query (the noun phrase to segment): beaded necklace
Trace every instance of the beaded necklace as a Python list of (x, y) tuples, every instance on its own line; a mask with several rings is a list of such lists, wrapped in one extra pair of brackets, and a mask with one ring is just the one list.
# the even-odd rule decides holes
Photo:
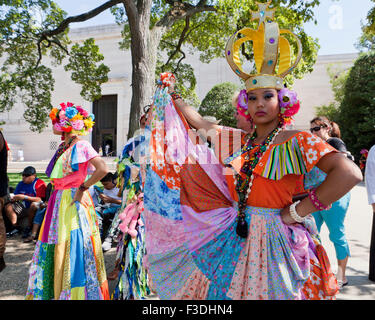
[(241, 174), (234, 171), (233, 170), (235, 187), (238, 194), (239, 201), (238, 202), (238, 216), (236, 232), (241, 237), (246, 238), (248, 233), (248, 226), (244, 216), (246, 216), (245, 211), (248, 197), (249, 197), (253, 183), (254, 177), (253, 171), (263, 155), (268, 149), (282, 129), (282, 124), (279, 124), (267, 137), (251, 157), (249, 155), (251, 151), (258, 146), (253, 143), (257, 136), (256, 131), (254, 133), (248, 140), (242, 149), (242, 154), (247, 153), (245, 157), (245, 162), (240, 171), (246, 175), (246, 178), (242, 178)]
[(69, 140), (67, 144), (64, 143), (64, 142), (59, 145), (57, 152), (56, 150), (55, 163), (57, 162), (57, 161), (64, 152), (68, 149), (69, 149), (72, 144), (77, 137), (78, 136), (72, 136)]

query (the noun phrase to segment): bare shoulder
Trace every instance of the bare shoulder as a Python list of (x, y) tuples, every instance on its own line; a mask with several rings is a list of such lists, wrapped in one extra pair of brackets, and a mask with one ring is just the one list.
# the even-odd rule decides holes
[(274, 144), (279, 144), (283, 143), (302, 131), (298, 130), (284, 130), (279, 133), (279, 134), (276, 138), (274, 142)]

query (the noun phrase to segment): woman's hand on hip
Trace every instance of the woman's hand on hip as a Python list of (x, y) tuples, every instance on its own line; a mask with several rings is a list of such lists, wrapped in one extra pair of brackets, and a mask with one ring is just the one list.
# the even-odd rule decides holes
[(70, 202), (71, 207), (77, 200), (80, 204), (83, 196), (83, 191), (79, 190), (79, 188), (77, 188), (77, 190), (71, 203)]
[(290, 205), (281, 210), (281, 219), (284, 224), (288, 225), (292, 225), (296, 224), (296, 221), (291, 217), (290, 212)]

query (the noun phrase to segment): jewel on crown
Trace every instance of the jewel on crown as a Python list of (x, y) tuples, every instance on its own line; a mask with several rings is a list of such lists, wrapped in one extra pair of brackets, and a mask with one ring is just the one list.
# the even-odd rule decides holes
[[(280, 91), (283, 87), (283, 78), (290, 73), (297, 65), (301, 59), (302, 55), (302, 46), (298, 37), (290, 31), (285, 29), (280, 30), (278, 24), (274, 19), (275, 9), (268, 8), (272, 1), (265, 3), (258, 3), (258, 12), (252, 12), (252, 20), (259, 20), (259, 25), (257, 30), (249, 28), (244, 28), (235, 33), (228, 41), (226, 48), (226, 59), (230, 66), (237, 75), (245, 81), (246, 89), (248, 91), (260, 88), (274, 88)], [(248, 41), (252, 41), (256, 73), (251, 74), (244, 72), (240, 56), (241, 45)], [(291, 58), (291, 46), (288, 40), (281, 35), (288, 34), (295, 38), (298, 48), (297, 57), (293, 64)], [(238, 35), (242, 35), (241, 39)]]

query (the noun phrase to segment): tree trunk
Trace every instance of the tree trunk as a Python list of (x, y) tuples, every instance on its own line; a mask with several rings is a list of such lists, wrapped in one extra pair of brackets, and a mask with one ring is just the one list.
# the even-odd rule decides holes
[(143, 107), (151, 103), (155, 85), (155, 74), (157, 58), (157, 49), (165, 28), (155, 26), (151, 31), (149, 27), (150, 16), (150, 10), (144, 10), (137, 15), (132, 16), (134, 19), (130, 22), (131, 38), (132, 72), (132, 95), (129, 122), (129, 126), (127, 138), (131, 138), (139, 127), (140, 114)]
[(128, 139), (132, 137), (134, 133), (139, 127), (140, 115), (144, 107), (152, 102), (152, 98), (155, 86), (155, 75), (157, 56), (157, 50), (162, 34), (160, 30), (153, 30), (151, 31), (147, 29), (139, 33), (143, 34), (143, 44), (132, 41), (131, 51), (132, 57), (132, 96), (129, 121)]

